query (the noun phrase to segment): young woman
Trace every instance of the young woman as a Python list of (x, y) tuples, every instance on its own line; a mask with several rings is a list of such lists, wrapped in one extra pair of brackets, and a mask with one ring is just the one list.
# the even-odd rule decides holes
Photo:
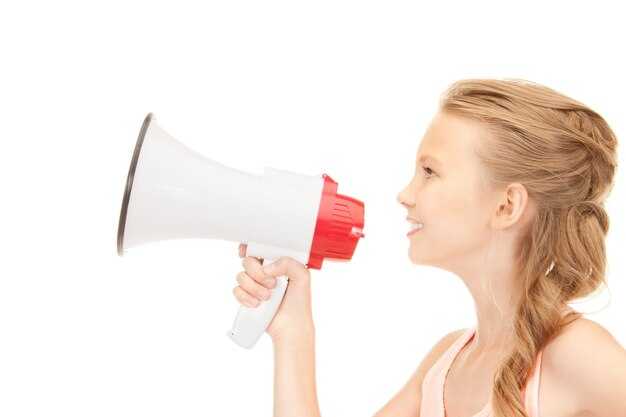
[[(567, 305), (571, 301), (595, 293), (603, 284), (606, 272), (605, 238), (610, 224), (603, 204), (612, 187), (617, 164), (617, 138), (602, 117), (584, 105), (546, 87), (521, 80), (463, 80), (452, 85), (442, 96), (440, 110), (429, 126), (418, 149), (415, 176), (397, 199), (406, 208), (410, 240), (409, 257), (414, 264), (435, 266), (459, 275), (474, 299), (478, 324), (473, 328), (454, 332), (442, 338), (428, 353), (404, 387), (375, 415), (379, 417), (419, 416), (424, 417), (523, 417), (626, 416), (626, 352), (604, 327), (584, 318)], [(276, 276), (287, 275), (291, 282), (282, 304), (268, 330), (273, 342), (275, 359), (274, 416), (320, 416), (316, 393), (314, 328), (311, 311), (310, 274), (304, 266), (286, 257), (264, 266), (256, 258), (246, 257), (234, 292), (238, 301), (250, 307), (267, 298)], [(240, 256), (245, 257), (245, 247), (240, 247)]]

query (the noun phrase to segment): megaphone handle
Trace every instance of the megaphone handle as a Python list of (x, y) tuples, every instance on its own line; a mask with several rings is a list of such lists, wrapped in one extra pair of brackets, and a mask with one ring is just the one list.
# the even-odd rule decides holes
[(282, 301), (288, 285), (288, 280), (287, 276), (278, 276), (276, 287), (270, 290), (271, 294), (269, 300), (261, 302), (256, 308), (240, 307), (233, 324), (232, 330), (228, 332), (228, 336), (236, 343), (244, 348), (249, 349), (253, 347), (270, 324)]

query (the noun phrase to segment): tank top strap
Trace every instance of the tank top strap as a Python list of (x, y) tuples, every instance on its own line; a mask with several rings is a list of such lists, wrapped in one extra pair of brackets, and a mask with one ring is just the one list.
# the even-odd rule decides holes
[(525, 389), (525, 410), (529, 413), (529, 417), (539, 417), (539, 392), (541, 375), (542, 355), (543, 351), (540, 351), (537, 356), (532, 373), (531, 374), (527, 381)]
[(446, 378), (453, 363), (458, 354), (463, 348), (475, 335), (475, 327), (466, 330), (432, 366), (425, 376), (422, 385), (422, 399), (420, 416), (425, 417), (445, 417), (444, 392)]

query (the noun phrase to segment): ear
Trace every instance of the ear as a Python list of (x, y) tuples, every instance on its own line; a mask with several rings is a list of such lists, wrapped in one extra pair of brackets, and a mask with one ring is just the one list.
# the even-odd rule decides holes
[(493, 227), (497, 229), (505, 229), (517, 225), (522, 225), (526, 222), (522, 221), (527, 218), (527, 213), (529, 209), (529, 197), (527, 189), (521, 184), (517, 183), (511, 183), (501, 192), (500, 192), (496, 201), (497, 205), (495, 213), (492, 220)]

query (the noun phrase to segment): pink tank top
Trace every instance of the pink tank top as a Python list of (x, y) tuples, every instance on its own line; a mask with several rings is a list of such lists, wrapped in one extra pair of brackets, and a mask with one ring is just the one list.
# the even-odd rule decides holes
[[(422, 399), (420, 413), (420, 417), (445, 417), (444, 394), (444, 388), (447, 375), (456, 357), (463, 348), (472, 338), (475, 332), (475, 328), (471, 328), (462, 335), (439, 359), (432, 367), (425, 376), (422, 386)], [(525, 408), (530, 417), (539, 417), (538, 406), (538, 396), (542, 355), (540, 351), (533, 371), (527, 382), (525, 390)], [(482, 410), (472, 417), (493, 417), (493, 413), (490, 401)]]

